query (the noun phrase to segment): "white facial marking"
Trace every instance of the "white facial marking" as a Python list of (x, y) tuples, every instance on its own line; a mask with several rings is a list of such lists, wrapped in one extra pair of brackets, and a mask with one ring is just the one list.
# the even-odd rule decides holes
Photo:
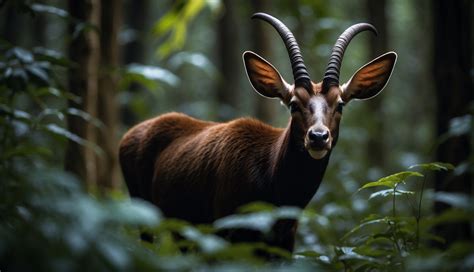
[[(313, 113), (313, 118), (314, 122), (310, 128), (311, 129), (328, 129), (325, 125), (326, 120), (327, 102), (323, 96), (315, 96), (310, 101)], [(308, 152), (312, 158), (317, 160), (322, 159), (327, 155), (329, 149), (331, 148), (329, 142), (323, 149), (319, 150), (312, 149), (309, 142), (309, 140), (306, 136), (305, 141), (305, 146)]]
[(308, 150), (308, 151), (311, 157), (318, 160), (318, 159), (322, 159), (327, 153), (327, 150), (323, 150), (317, 151), (309, 149)]
[(313, 114), (314, 118), (316, 121), (315, 125), (323, 125), (325, 122), (325, 113), (324, 113), (326, 106), (326, 102), (323, 96), (317, 96), (311, 99), (311, 106), (313, 110)]

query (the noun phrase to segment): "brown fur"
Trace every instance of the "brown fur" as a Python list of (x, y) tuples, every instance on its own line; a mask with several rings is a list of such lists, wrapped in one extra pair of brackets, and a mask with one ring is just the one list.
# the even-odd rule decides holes
[[(142, 190), (136, 196), (144, 198), (158, 205), (169, 216), (182, 217), (193, 222), (208, 223), (215, 219), (232, 213), (235, 208), (249, 199), (253, 186), (260, 186), (250, 182), (262, 175), (269, 175), (269, 163), (275, 156), (272, 148), (282, 131), (253, 119), (239, 119), (223, 124), (205, 122), (177, 113), (169, 113), (142, 123), (134, 127), (124, 136), (120, 146), (120, 158), (127, 184), (131, 182), (131, 194), (137, 184)], [(197, 198), (205, 200), (193, 206), (182, 203), (192, 203)], [(267, 173), (262, 172), (262, 165), (266, 165)], [(129, 166), (133, 160), (134, 170)], [(218, 202), (222, 205), (212, 205)]]
[[(238, 206), (253, 201), (265, 201), (278, 205), (296, 205), (303, 208), (313, 195), (320, 182), (319, 172), (312, 168), (312, 181), (307, 181), (307, 185), (298, 187), (298, 178), (305, 179), (305, 171), (302, 171), (303, 176), (296, 176), (296, 167), (314, 161), (305, 152), (302, 144), (290, 145), (294, 140), (290, 133), (291, 121), (288, 129), (274, 128), (254, 119), (243, 118), (224, 123), (204, 122), (179, 113), (169, 113), (153, 119), (148, 120), (132, 128), (123, 138), (120, 145), (120, 161), (131, 196), (145, 199), (157, 205), (168, 216), (187, 220), (194, 223), (210, 223), (216, 219), (233, 213)], [(279, 234), (286, 233), (283, 237), (278, 237), (279, 243), (290, 251), (293, 247), (295, 222), (277, 228)], [(298, 156), (309, 162), (303, 164), (294, 158), (295, 152), (304, 154)], [(283, 163), (289, 159), (291, 163)], [(291, 193), (296, 189), (298, 193)]]

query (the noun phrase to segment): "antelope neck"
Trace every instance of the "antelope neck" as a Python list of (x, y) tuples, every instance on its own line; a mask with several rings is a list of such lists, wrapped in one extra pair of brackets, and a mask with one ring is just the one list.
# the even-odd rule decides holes
[(307, 205), (316, 192), (322, 180), (327, 167), (331, 151), (323, 158), (319, 160), (313, 159), (304, 147), (303, 140), (304, 134), (304, 130), (299, 127), (296, 123), (291, 120), (289, 124), (280, 137), (276, 144), (278, 145), (276, 150), (279, 150), (279, 154), (275, 157), (272, 184), (275, 198), (274, 203), (279, 206), (296, 206), (303, 208)]

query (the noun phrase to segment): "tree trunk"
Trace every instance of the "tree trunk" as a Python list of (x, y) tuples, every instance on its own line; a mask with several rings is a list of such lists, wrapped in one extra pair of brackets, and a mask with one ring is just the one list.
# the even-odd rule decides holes
[[(264, 27), (265, 23), (261, 22), (253, 22), (254, 24), (251, 29), (252, 38), (251, 38), (253, 47), (256, 53), (266, 58), (270, 58), (272, 51), (272, 45), (270, 41), (268, 27), (266, 30)], [(265, 122), (272, 122), (275, 118), (276, 113), (278, 104), (273, 100), (258, 96), (256, 100), (256, 117), (261, 120)], [(252, 13), (264, 11), (268, 11), (270, 7), (270, 2), (267, 0), (254, 0), (251, 2), (252, 6)]]
[(147, 30), (150, 7), (150, 0), (134, 0), (127, 3), (126, 16), (126, 23), (133, 32), (134, 38), (128, 43), (127, 43), (124, 49), (124, 63), (128, 64), (136, 62), (137, 63), (144, 63), (145, 61), (146, 48), (144, 38), (144, 34)]
[[(81, 30), (79, 34), (75, 34), (79, 23), (72, 22), (69, 27), (69, 32), (72, 38), (69, 48), (69, 57), (76, 65), (69, 70), (69, 91), (78, 96), (83, 100), (79, 103), (69, 101), (69, 107), (82, 110), (96, 117), (98, 84), (98, 69), (100, 62), (100, 57), (99, 34), (96, 28), (88, 28)], [(96, 166), (95, 153), (91, 148), (69, 141), (65, 157), (65, 169), (77, 175), (89, 188), (96, 184)], [(100, 26), (100, 0), (89, 0), (79, 1), (69, 0), (69, 12), (71, 16), (80, 21), (97, 27)], [(68, 129), (73, 133), (93, 143), (96, 143), (95, 130), (90, 123), (76, 116), (69, 115), (67, 119), (68, 123)]]
[[(150, 0), (134, 0), (132, 1), (127, 1), (124, 11), (125, 20), (124, 24), (128, 26), (129, 30), (133, 33), (131, 39), (124, 45), (123, 56), (123, 64), (140, 63), (147, 63), (146, 55), (147, 51), (146, 35), (150, 28), (150, 16), (151, 5)], [(122, 122), (126, 127), (130, 127), (139, 121), (136, 115), (130, 107), (131, 106), (125, 104), (120, 107), (120, 117)], [(132, 83), (129, 88), (129, 91), (135, 93), (144, 89), (139, 83)]]
[[(36, 13), (33, 19), (32, 29), (33, 35), (33, 40), (36, 46), (38, 45), (43, 47), (47, 47), (46, 42), (46, 34), (47, 18), (46, 14), (38, 13)], [(36, 1), (36, 3), (45, 4), (43, 0), (39, 1)]]
[[(368, 100), (368, 107), (372, 113), (370, 136), (368, 142), (368, 161), (370, 166), (383, 168), (386, 166), (385, 155), (385, 148), (384, 144), (385, 140), (384, 133), (384, 125), (385, 119), (383, 116), (383, 96), (378, 96), (377, 99)], [(385, 12), (386, 6), (386, 0), (367, 0), (367, 6), (369, 22), (377, 28), (378, 32), (377, 37), (370, 36), (370, 57), (372, 59), (386, 52), (387, 51), (388, 39), (387, 17)]]
[[(438, 0), (433, 2), (434, 34), (434, 74), (437, 98), (437, 130), (438, 136), (444, 135), (448, 130), (451, 119), (468, 114), (470, 105), (473, 100), (473, 85), (470, 76), (472, 65), (472, 13), (472, 0), (446, 1)], [(462, 135), (456, 137), (452, 137), (440, 144), (437, 150), (437, 160), (457, 165), (463, 162), (467, 162), (472, 151), (470, 146), (469, 135)], [(435, 190), (439, 192), (466, 193), (472, 196), (473, 182), (472, 176), (468, 170), (461, 174), (456, 175), (439, 172), (436, 176)], [(436, 233), (446, 239), (446, 246), (456, 241), (467, 240), (474, 238), (468, 222), (455, 224), (446, 224), (437, 226)], [(445, 203), (435, 202), (435, 211), (438, 215), (448, 208)]]
[(97, 180), (99, 188), (117, 188), (120, 176), (118, 162), (118, 155), (117, 151), (118, 147), (118, 134), (117, 130), (118, 126), (118, 117), (117, 92), (119, 60), (120, 54), (118, 36), (122, 21), (122, 0), (101, 0), (101, 14), (101, 27), (100, 46), (101, 50), (100, 61), (101, 61), (99, 79), (98, 108), (98, 118), (102, 121), (105, 126), (97, 130), (97, 139), (98, 145), (105, 151), (101, 155), (97, 157)]
[(236, 114), (239, 90), (238, 91), (239, 79), (239, 66), (242, 63), (238, 46), (238, 30), (235, 28), (239, 25), (236, 20), (234, 12), (236, 11), (236, 1), (224, 0), (223, 3), (225, 8), (224, 13), (218, 22), (218, 31), (217, 35), (219, 70), (221, 73), (221, 77), (217, 86), (216, 94), (219, 107), (218, 114), (218, 118), (221, 120), (227, 120), (233, 118)]
[(24, 18), (24, 14), (19, 14), (19, 12), (13, 4), (7, 2), (1, 11), (2, 18), (2, 26), (1, 30), (2, 38), (8, 42), (14, 45), (19, 45), (21, 41), (21, 37), (25, 30)]

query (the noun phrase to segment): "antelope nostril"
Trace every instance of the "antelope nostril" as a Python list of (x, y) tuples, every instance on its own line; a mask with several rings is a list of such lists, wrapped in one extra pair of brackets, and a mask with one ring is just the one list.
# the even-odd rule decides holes
[(323, 142), (327, 141), (329, 137), (329, 133), (327, 130), (323, 131), (310, 130), (308, 136), (310, 140), (315, 141)]
[(329, 134), (328, 131), (326, 131), (322, 133), (322, 136), (323, 140), (327, 140), (329, 138)]

